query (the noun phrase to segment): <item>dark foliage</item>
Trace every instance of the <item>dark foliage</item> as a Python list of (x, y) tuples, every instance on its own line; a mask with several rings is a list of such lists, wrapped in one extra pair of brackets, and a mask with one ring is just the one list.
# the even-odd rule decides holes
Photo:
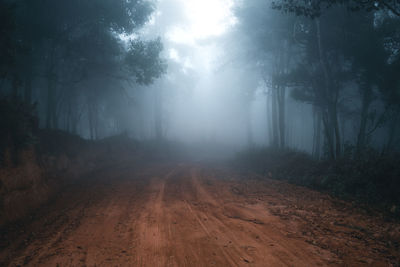
[(272, 7), (276, 9), (281, 10), (287, 13), (293, 13), (299, 16), (305, 16), (314, 18), (320, 16), (325, 10), (330, 8), (335, 5), (344, 5), (348, 7), (351, 11), (358, 11), (363, 10), (368, 12), (380, 10), (388, 10), (392, 12), (395, 16), (400, 16), (400, 4), (398, 0), (314, 0), (310, 1), (306, 0), (280, 0), (272, 2)]
[(14, 64), (13, 56), (15, 52), (16, 43), (13, 41), (12, 35), (15, 30), (15, 23), (14, 19), (13, 14), (15, 7), (9, 3), (4, 1), (0, 1), (0, 78), (4, 78), (9, 70), (9, 67)]
[(48, 130), (44, 129), (39, 131), (38, 136), (38, 142), (37, 151), (39, 155), (44, 155), (59, 156), (63, 154), (70, 158), (76, 157), (78, 153), (88, 146), (89, 141), (83, 139), (77, 135), (71, 134), (67, 132), (59, 130)]
[(9, 160), (16, 162), (18, 158), (18, 153), (30, 145), (34, 144), (37, 140), (36, 136), (38, 127), (38, 120), (36, 114), (36, 105), (28, 104), (20, 100), (11, 100), (4, 98), (0, 100), (0, 164), (4, 163), (7, 151), (9, 154)]
[(380, 154), (373, 150), (366, 151), (362, 157), (357, 159), (349, 158), (342, 158), (335, 161), (317, 161), (307, 154), (301, 152), (290, 150), (279, 150), (271, 148), (254, 149), (237, 154), (235, 161), (235, 166), (239, 166), (242, 170), (250, 170), (274, 179), (285, 180), (295, 184), (309, 187), (315, 189), (329, 192), (338, 197), (354, 199), (370, 204), (388, 207), (390, 211), (399, 215), (398, 205), (400, 205), (400, 159), (399, 155), (391, 154)]
[(129, 69), (130, 73), (132, 73), (136, 79), (136, 82), (139, 84), (149, 85), (153, 83), (155, 79), (159, 78), (163, 74), (166, 72), (167, 66), (166, 62), (162, 59), (161, 60), (160, 54), (163, 50), (163, 46), (159, 38), (153, 41), (149, 41), (145, 42), (136, 40), (130, 42), (130, 45), (128, 53), (126, 57), (126, 63)]

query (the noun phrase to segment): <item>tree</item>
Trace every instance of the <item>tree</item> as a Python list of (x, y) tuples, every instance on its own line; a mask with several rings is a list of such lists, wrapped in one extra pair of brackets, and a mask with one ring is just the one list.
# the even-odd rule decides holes
[[(102, 55), (103, 50), (107, 43), (100, 43), (105, 40), (110, 43), (119, 43), (119, 34), (128, 34), (132, 33), (143, 25), (147, 20), (153, 9), (148, 2), (138, 1), (112, 1), (108, 0), (94, 1), (50, 1), (46, 0), (39, 3), (31, 1), (27, 2), (28, 8), (34, 14), (38, 14), (34, 18), (37, 27), (41, 32), (41, 38), (45, 54), (45, 74), (47, 82), (46, 128), (58, 128), (56, 98), (59, 84), (60, 76), (58, 72), (62, 67), (61, 65), (74, 60), (79, 62), (92, 59), (96, 57), (95, 55)], [(70, 57), (65, 60), (67, 55), (75, 55), (70, 53), (69, 48), (80, 44), (84, 46), (89, 44), (88, 39), (96, 46), (86, 46), (84, 51), (89, 52), (85, 55), (81, 55), (74, 58)], [(52, 10), (52, 12), (46, 12), (46, 10)]]
[[(141, 84), (149, 85), (165, 71), (165, 65), (160, 58), (162, 46), (160, 40), (148, 41), (140, 41), (138, 31), (148, 20), (154, 8), (151, 2), (139, 0), (126, 1), (122, 0), (72, 1), (51, 0), (37, 1), (24, 0), (18, 1), (2, 1), (0, 2), (1, 10), (1, 38), (0, 80), (8, 79), (4, 91), (11, 87), (14, 96), (19, 98), (23, 96), (27, 104), (33, 101), (33, 88), (39, 88), (34, 97), (39, 103), (39, 111), (44, 105), (44, 119), (46, 128), (63, 128), (76, 132), (81, 118), (88, 117), (91, 136), (95, 138), (98, 127), (94, 126), (99, 122), (99, 113), (110, 92), (126, 96), (122, 84), (127, 84), (131, 87)], [(135, 40), (127, 44), (120, 36), (135, 36)], [(18, 90), (23, 87), (24, 91)]]
[[(138, 40), (131, 41), (126, 59), (126, 62), (129, 72), (134, 76), (137, 83), (143, 85), (148, 85), (152, 83), (163, 74), (165, 73), (167, 65), (160, 57), (163, 47), (160, 39), (158, 38), (157, 40), (145, 42), (142, 42)], [(163, 135), (162, 128), (162, 106), (161, 93), (158, 89), (155, 93), (155, 106), (154, 115), (156, 139), (161, 140)]]
[(17, 43), (15, 36), (16, 27), (15, 22), (15, 5), (11, 4), (7, 1), (1, 0), (0, 3), (0, 79), (4, 79), (10, 75), (9, 71), (11, 66), (15, 65), (15, 50)]
[(279, 0), (272, 2), (272, 7), (276, 9), (281, 10), (287, 13), (293, 13), (299, 16), (304, 16), (313, 18), (318, 17), (325, 11), (330, 8), (338, 5), (342, 5), (346, 6), (349, 10), (356, 11), (369, 11), (367, 12), (382, 10), (389, 10), (393, 14), (400, 17), (400, 2), (396, 0), (314, 0), (310, 1), (306, 0)]
[(268, 115), (272, 117), (272, 144), (283, 148), (286, 144), (286, 109), (285, 105), (287, 96), (287, 89), (289, 85), (286, 78), (297, 59), (294, 55), (294, 51), (295, 47), (292, 33), (292, 29), (295, 23), (295, 18), (292, 16), (283, 16), (270, 8), (269, 2), (261, 1), (253, 1), (249, 2), (243, 2), (235, 12), (240, 21), (240, 30), (244, 36), (249, 39), (249, 44), (246, 48), (250, 55), (247, 60), (257, 67), (261, 75), (261, 79), (265, 82), (265, 86), (270, 90), (269, 98), (271, 99), (271, 113)]

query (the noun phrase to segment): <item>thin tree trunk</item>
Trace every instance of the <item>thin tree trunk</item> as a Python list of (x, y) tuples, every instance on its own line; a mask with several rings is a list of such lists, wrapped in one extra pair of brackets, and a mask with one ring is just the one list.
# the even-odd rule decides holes
[(94, 106), (94, 126), (95, 140), (98, 140), (100, 138), (99, 131), (99, 110), (98, 103), (97, 99), (95, 99)]
[(398, 111), (396, 111), (394, 115), (393, 119), (389, 124), (388, 140), (386, 145), (385, 152), (388, 152), (393, 151), (394, 146), (394, 142), (397, 135), (396, 136), (399, 121), (400, 117), (400, 112)]
[(25, 78), (24, 97), (24, 101), (29, 104), (32, 103), (32, 75), (31, 73), (27, 73)]
[(155, 125), (155, 129), (156, 139), (158, 140), (162, 140), (163, 136), (162, 131), (162, 108), (161, 93), (160, 88), (155, 88), (154, 92), (155, 96), (154, 113), (155, 118), (154, 119)]
[(276, 93), (277, 88), (275, 86), (272, 90), (272, 110), (271, 114), (272, 118), (272, 124), (273, 140), (273, 144), (271, 144), (275, 147), (277, 147), (279, 143), (278, 126), (278, 122), (277, 113), (278, 115), (277, 108), (277, 91)]
[(317, 111), (317, 129), (316, 142), (315, 153), (315, 157), (318, 159), (320, 159), (321, 147), (321, 129), (322, 119), (321, 112), (319, 111)]
[(93, 118), (93, 108), (91, 107), (91, 103), (89, 103), (88, 108), (88, 118), (89, 126), (90, 140), (94, 140), (94, 127), (93, 123), (94, 125)]
[(71, 122), (72, 116), (71, 103), (69, 100), (68, 103), (66, 118), (65, 121), (65, 129), (67, 132), (71, 132)]
[(245, 117), (246, 123), (246, 131), (248, 147), (252, 147), (253, 145), (253, 135), (252, 131), (251, 114), (251, 104), (249, 103), (247, 103), (246, 108), (246, 119)]
[(285, 87), (281, 87), (278, 91), (278, 101), (279, 129), (279, 144), (280, 148), (284, 148), (285, 146), (285, 138), (286, 140), (285, 131), (285, 105), (286, 89)]
[(341, 154), (341, 140), (339, 123), (337, 111), (336, 105), (333, 110), (333, 115), (335, 135), (336, 154), (336, 158), (340, 158)]
[(323, 114), (322, 119), (324, 127), (325, 140), (327, 144), (328, 148), (328, 152), (329, 156), (331, 159), (335, 159), (335, 154), (333, 136), (334, 132), (332, 128), (332, 124), (329, 121), (329, 114), (326, 110)]
[(319, 19), (315, 20), (317, 32), (317, 43), (322, 71), (323, 71), (325, 87), (324, 94), (327, 104), (328, 113), (328, 117), (324, 119), (325, 129), (328, 140), (330, 152), (330, 156), (334, 159), (341, 156), (341, 142), (339, 122), (338, 118), (337, 109), (338, 96), (339, 92), (337, 88), (333, 85), (327, 63), (322, 42), (321, 32)]
[(317, 129), (317, 114), (316, 107), (314, 106), (312, 107), (313, 117), (313, 140), (312, 138), (313, 143), (312, 150), (312, 154), (315, 158), (316, 151)]
[(88, 99), (88, 116), (89, 124), (90, 136), (91, 140), (97, 140), (99, 136), (98, 129), (98, 105), (97, 101), (96, 96), (90, 96)]
[(56, 47), (53, 42), (50, 46), (48, 55), (47, 70), (47, 94), (46, 117), (46, 129), (56, 128), (56, 118), (55, 120), (56, 112), (56, 94), (55, 89), (56, 91), (57, 78), (55, 66), (56, 66), (55, 62), (56, 52)]
[(56, 98), (57, 90), (57, 85), (55, 81), (54, 86), (53, 99), (51, 107), (52, 107), (51, 115), (52, 117), (52, 125), (53, 129), (57, 129), (59, 128), (58, 123), (57, 104), (57, 100)]
[(17, 74), (15, 74), (12, 80), (12, 91), (11, 96), (13, 101), (16, 102), (18, 99), (19, 91), (18, 93), (19, 89), (19, 78)]
[(312, 153), (315, 158), (318, 159), (320, 158), (321, 145), (321, 113), (318, 108), (314, 106), (313, 109), (313, 115), (314, 121), (313, 126), (314, 126), (313, 145), (313, 151)]
[(77, 114), (76, 113), (73, 117), (72, 115), (71, 122), (71, 133), (76, 134), (78, 134), (78, 125), (80, 118), (80, 114), (78, 118)]
[(273, 128), (272, 121), (272, 117), (271, 100), (272, 102), (271, 95), (266, 94), (266, 108), (267, 126), (267, 131), (268, 135), (267, 144), (268, 142), (270, 146), (271, 145), (273, 144), (273, 135), (272, 126)]
[(360, 126), (357, 139), (356, 152), (356, 158), (360, 157), (365, 147), (366, 141), (366, 131), (368, 118), (369, 110), (370, 105), (372, 101), (372, 88), (367, 84), (362, 92), (363, 96), (362, 97), (362, 104), (360, 122)]
[(33, 64), (32, 50), (30, 50), (28, 55), (27, 56), (26, 61), (24, 65), (24, 72), (23, 70), (24, 76), (24, 101), (29, 104), (32, 103), (32, 90), (33, 70)]
[(53, 120), (54, 115), (55, 97), (55, 78), (53, 74), (49, 74), (47, 78), (47, 96), (46, 115), (46, 129), (50, 129), (56, 125), (52, 124), (53, 122), (54, 124), (54, 118)]
[(342, 117), (341, 115), (340, 119), (341, 125), (341, 134), (342, 146), (342, 150), (344, 150), (344, 146), (346, 141), (346, 120), (343, 115)]

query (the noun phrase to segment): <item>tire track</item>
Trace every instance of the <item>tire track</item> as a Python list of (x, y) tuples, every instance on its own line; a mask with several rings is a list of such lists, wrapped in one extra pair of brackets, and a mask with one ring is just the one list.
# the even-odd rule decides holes
[[(297, 217), (288, 212), (286, 216), (278, 216), (276, 209), (288, 209), (288, 198), (282, 198), (281, 189), (292, 190), (284, 185), (269, 187), (249, 186), (248, 182), (225, 180), (220, 178), (231, 174), (191, 165), (155, 165), (135, 170), (129, 167), (116, 166), (101, 175), (93, 184), (67, 192), (57, 201), (42, 213), (42, 217), (30, 224), (25, 225), (23, 229), (37, 234), (20, 234), (18, 242), (0, 252), (0, 265), (5, 266), (159, 266), (329, 266), (344, 265), (344, 261), (331, 251), (306, 242), (307, 238), (296, 233), (305, 228)], [(382, 266), (386, 259), (382, 257), (374, 260), (375, 266)], [(351, 239), (334, 239), (345, 246)], [(260, 195), (268, 195), (269, 202), (264, 200)], [(27, 236), (26, 245), (19, 246)]]

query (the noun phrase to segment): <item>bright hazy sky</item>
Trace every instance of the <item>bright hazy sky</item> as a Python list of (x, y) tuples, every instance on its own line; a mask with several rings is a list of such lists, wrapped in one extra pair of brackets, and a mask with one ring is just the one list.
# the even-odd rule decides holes
[[(239, 0), (157, 0), (157, 8), (150, 23), (144, 28), (144, 36), (151, 39), (160, 35), (164, 46), (164, 55), (168, 60), (168, 73), (159, 80), (155, 87), (163, 89), (165, 114), (164, 119), (165, 128), (170, 138), (184, 141), (219, 140), (223, 143), (230, 143), (235, 145), (245, 143), (246, 137), (244, 119), (247, 113), (243, 112), (242, 81), (243, 70), (229, 63), (231, 56), (227, 46), (232, 38), (231, 34), (237, 21), (234, 15), (234, 6)], [(263, 121), (256, 121), (255, 125), (260, 128), (261, 140), (265, 140), (266, 120), (262, 117)], [(259, 103), (254, 106), (258, 109), (262, 109), (265, 102), (264, 95)], [(264, 109), (256, 114), (265, 114)], [(246, 80), (252, 77), (246, 73)]]
[(178, 0), (182, 8), (182, 11), (187, 20), (182, 24), (173, 26), (167, 33), (167, 38), (174, 42), (192, 45), (196, 44), (196, 41), (203, 39), (221, 35), (226, 32), (227, 29), (235, 23), (235, 19), (231, 11), (233, 4), (233, 0)]
[(236, 22), (235, 18), (232, 11), (234, 0), (158, 0), (155, 15), (148, 27), (149, 32), (153, 35), (158, 35), (163, 37), (166, 55), (169, 59), (181, 65), (183, 71), (190, 69), (195, 70), (203, 74), (211, 71), (214, 66), (221, 48), (217, 43), (216, 39), (228, 31)]

